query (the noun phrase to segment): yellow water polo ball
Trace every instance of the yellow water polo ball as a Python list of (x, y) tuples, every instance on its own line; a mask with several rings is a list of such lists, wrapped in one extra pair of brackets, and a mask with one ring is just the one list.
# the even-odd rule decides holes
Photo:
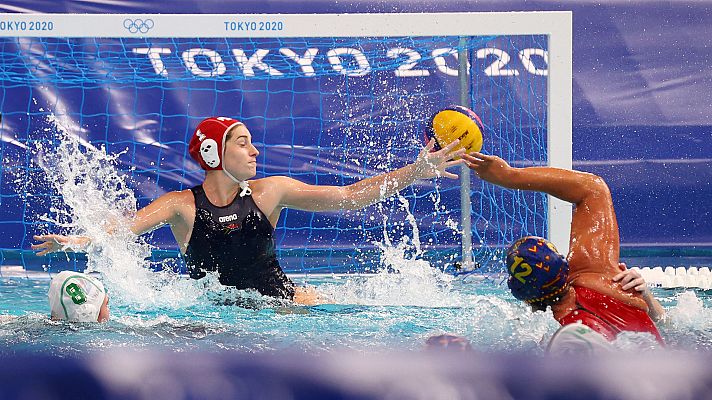
[(459, 138), (460, 144), (455, 149), (464, 148), (468, 152), (478, 152), (482, 149), (483, 141), (483, 126), (479, 117), (471, 110), (462, 106), (451, 106), (434, 114), (427, 129), (426, 134), (427, 139), (435, 138), (438, 148), (443, 148)]

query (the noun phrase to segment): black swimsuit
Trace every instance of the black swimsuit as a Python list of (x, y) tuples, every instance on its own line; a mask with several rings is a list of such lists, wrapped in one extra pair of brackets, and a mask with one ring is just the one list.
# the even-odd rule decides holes
[(220, 283), (227, 286), (233, 286), (239, 289), (254, 289), (263, 295), (293, 300), (294, 292), (294, 285), (281, 269), (275, 252), (274, 229), (265, 215), (257, 206), (249, 194), (243, 197), (237, 196), (228, 206), (218, 207), (210, 203), (201, 185), (191, 189), (195, 198), (196, 214), (192, 233), (185, 255), (191, 278), (199, 279), (205, 276), (207, 271), (218, 271)]

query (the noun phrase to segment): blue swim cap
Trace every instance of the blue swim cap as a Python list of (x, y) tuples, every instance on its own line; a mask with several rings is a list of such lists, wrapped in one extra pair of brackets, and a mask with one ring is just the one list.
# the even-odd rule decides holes
[(560, 254), (552, 243), (541, 237), (528, 236), (518, 240), (507, 251), (506, 265), (509, 274), (508, 285), (514, 297), (530, 304), (549, 305), (555, 303), (566, 288), (569, 269), (568, 261)]

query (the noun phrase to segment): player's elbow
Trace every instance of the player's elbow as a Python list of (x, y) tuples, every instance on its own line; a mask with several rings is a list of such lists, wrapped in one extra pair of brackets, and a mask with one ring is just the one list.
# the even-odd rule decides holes
[(570, 192), (570, 196), (565, 199), (577, 205), (587, 202), (594, 201), (598, 203), (602, 201), (607, 202), (612, 202), (610, 191), (604, 179), (599, 176), (593, 174), (582, 172), (577, 172), (577, 175), (575, 189)]
[(593, 177), (591, 187), (592, 192), (598, 195), (606, 196), (610, 196), (610, 190), (607, 184), (604, 179), (596, 175), (592, 175)]
[(587, 198), (589, 196), (598, 197), (609, 197), (611, 196), (609, 187), (603, 178), (599, 176), (592, 174), (586, 174), (586, 178), (583, 186)]

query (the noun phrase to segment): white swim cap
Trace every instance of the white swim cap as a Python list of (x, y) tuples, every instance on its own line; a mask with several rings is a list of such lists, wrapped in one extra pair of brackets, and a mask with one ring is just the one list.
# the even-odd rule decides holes
[(547, 351), (549, 354), (561, 356), (574, 355), (588, 355), (605, 354), (615, 351), (614, 346), (602, 335), (591, 328), (579, 322), (562, 326), (553, 336), (548, 346)]
[(51, 317), (54, 319), (65, 320), (76, 322), (97, 322), (101, 307), (105, 299), (106, 293), (104, 287), (101, 282), (96, 279), (85, 274), (71, 271), (63, 271), (53, 277), (48, 294), (51, 311)]

